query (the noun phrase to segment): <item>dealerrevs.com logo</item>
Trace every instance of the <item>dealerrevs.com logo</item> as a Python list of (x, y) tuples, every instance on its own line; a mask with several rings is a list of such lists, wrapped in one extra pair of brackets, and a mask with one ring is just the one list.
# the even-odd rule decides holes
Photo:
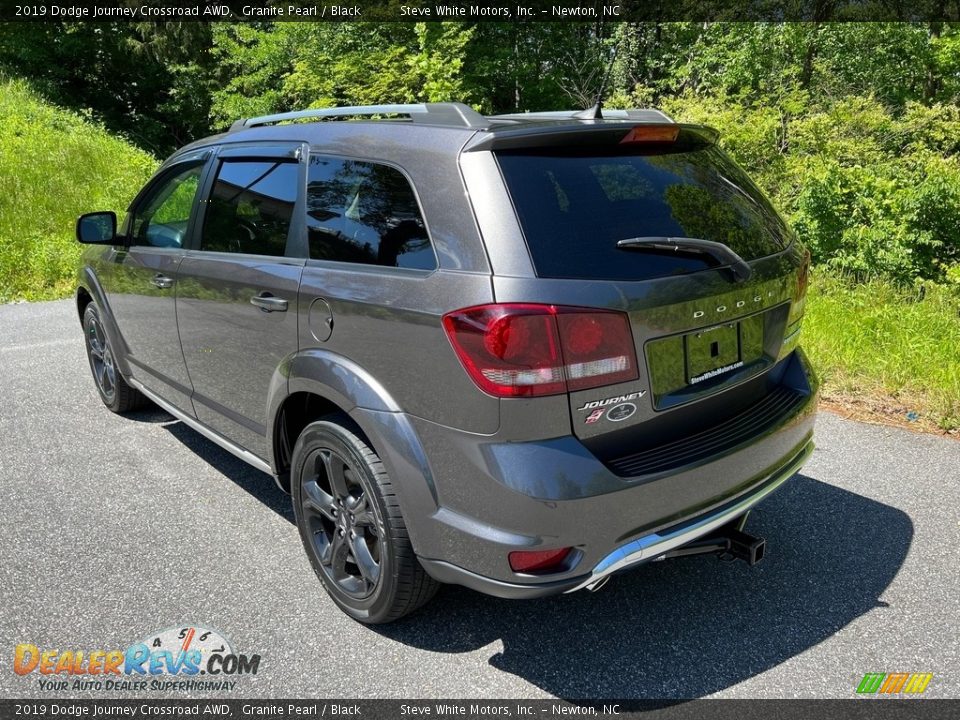
[(119, 692), (152, 690), (167, 691), (202, 691), (233, 690), (237, 684), (236, 676), (257, 674), (260, 665), (261, 655), (236, 653), (227, 639), (218, 631), (194, 625), (164, 629), (122, 649), (78, 649), (42, 648), (30, 643), (17, 644), (14, 653), (14, 673), (23, 676), (36, 675), (41, 691), (115, 691)]

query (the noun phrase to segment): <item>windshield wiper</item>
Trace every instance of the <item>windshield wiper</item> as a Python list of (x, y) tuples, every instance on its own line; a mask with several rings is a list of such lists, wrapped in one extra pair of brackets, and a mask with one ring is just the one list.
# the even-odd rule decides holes
[(743, 258), (725, 244), (708, 240), (693, 238), (679, 238), (660, 236), (647, 236), (624, 239), (617, 242), (617, 247), (621, 249), (634, 250), (651, 250), (700, 253), (710, 256), (723, 265), (728, 266), (737, 282), (747, 281), (752, 276), (752, 268)]

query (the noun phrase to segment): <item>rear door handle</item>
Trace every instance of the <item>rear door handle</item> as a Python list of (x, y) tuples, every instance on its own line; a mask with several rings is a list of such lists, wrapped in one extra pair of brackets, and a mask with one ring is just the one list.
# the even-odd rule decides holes
[(266, 292), (264, 292), (251, 298), (251, 304), (260, 308), (264, 312), (286, 312), (288, 308), (288, 301), (284, 299), (276, 297)]
[(160, 289), (168, 289), (172, 287), (174, 283), (173, 279), (158, 273), (150, 280), (151, 284)]

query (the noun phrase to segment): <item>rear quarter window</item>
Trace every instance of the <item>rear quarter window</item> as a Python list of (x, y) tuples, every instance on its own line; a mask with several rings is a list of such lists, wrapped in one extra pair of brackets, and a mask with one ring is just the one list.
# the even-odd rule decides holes
[(382, 164), (313, 154), (310, 158), (307, 193), (307, 225), (310, 258), (368, 265), (425, 270), (437, 268), (437, 260), (412, 187), (406, 177), (396, 168)]

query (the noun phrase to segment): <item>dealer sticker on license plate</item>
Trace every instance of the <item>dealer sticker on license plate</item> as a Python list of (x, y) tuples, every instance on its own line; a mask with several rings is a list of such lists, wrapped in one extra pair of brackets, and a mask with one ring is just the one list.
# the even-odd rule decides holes
[(686, 365), (686, 379), (689, 384), (696, 384), (744, 366), (741, 355), (740, 322), (724, 324), (687, 334), (684, 338)]

